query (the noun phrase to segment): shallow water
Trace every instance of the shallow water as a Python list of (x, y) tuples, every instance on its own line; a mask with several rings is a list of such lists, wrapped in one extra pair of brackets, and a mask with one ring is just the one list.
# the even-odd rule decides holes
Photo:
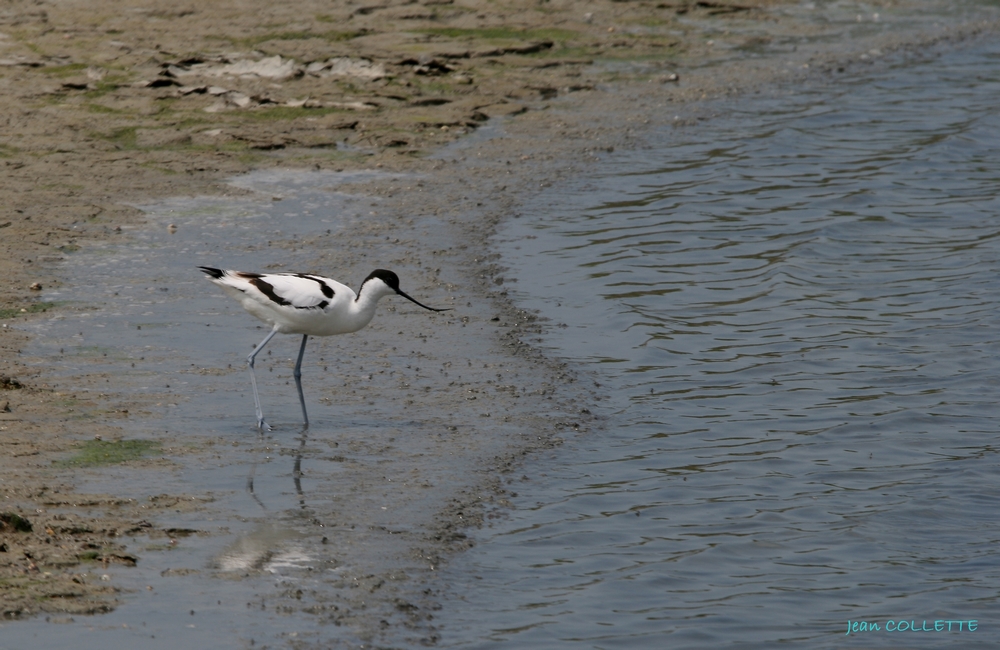
[[(1000, 571), (998, 434), (995, 413), (1000, 352), (1000, 202), (996, 197), (1000, 171), (1000, 43), (986, 38), (957, 50), (889, 64), (865, 78), (807, 86), (714, 107), (714, 119), (656, 132), (643, 150), (616, 153), (587, 175), (550, 189), (502, 232), (497, 243), (518, 305), (538, 310), (557, 326), (536, 344), (578, 363), (607, 390), (604, 431), (569, 441), (559, 452), (528, 467), (511, 518), (478, 534), (479, 546), (452, 563), (443, 581), (453, 596), (438, 618), (446, 646), (524, 648), (775, 647), (993, 646)], [(886, 633), (885, 624), (901, 620), (979, 620), (976, 632)], [(845, 637), (848, 621), (877, 622), (882, 630)]]
[[(133, 411), (121, 424), (121, 438), (163, 441), (163, 459), (160, 463), (76, 469), (76, 491), (132, 498), (139, 503), (158, 498), (180, 499), (180, 506), (151, 514), (159, 528), (180, 530), (171, 539), (138, 537), (121, 540), (141, 559), (136, 567), (81, 567), (120, 590), (118, 608), (102, 616), (54, 616), (4, 624), (0, 648), (43, 647), (105, 648), (109, 646), (156, 648), (188, 643), (195, 647), (230, 648), (309, 643), (357, 643), (357, 630), (332, 620), (347, 609), (337, 595), (372, 555), (389, 569), (399, 549), (350, 524), (352, 471), (371, 477), (376, 466), (392, 480), (391, 449), (416, 458), (436, 425), (393, 401), (377, 409), (345, 395), (346, 378), (362, 374), (342, 349), (370, 346), (369, 339), (311, 339), (302, 370), (312, 426), (304, 433), (290, 374), (299, 339), (278, 336), (258, 358), (257, 371), (265, 412), (276, 431), (261, 437), (256, 428), (244, 357), (269, 331), (205, 280), (198, 264), (250, 269), (312, 268), (318, 250), (297, 242), (338, 233), (370, 213), (378, 198), (338, 192), (337, 185), (374, 178), (374, 174), (266, 171), (235, 178), (238, 196), (181, 198), (141, 206), (149, 222), (122, 237), (67, 257), (68, 289), (48, 292), (44, 298), (67, 306), (32, 324), (35, 339), (30, 351), (67, 398), (105, 390)], [(424, 512), (402, 499), (391, 499), (377, 486), (360, 486), (367, 501), (363, 519), (374, 528), (391, 524), (402, 533)], [(389, 373), (421, 390), (427, 382), (408, 368), (408, 349), (379, 355), (398, 364)], [(394, 321), (384, 305), (374, 330)], [(411, 332), (424, 337), (427, 319), (410, 323)], [(401, 427), (411, 436), (395, 441)], [(365, 380), (377, 386), (380, 374)]]

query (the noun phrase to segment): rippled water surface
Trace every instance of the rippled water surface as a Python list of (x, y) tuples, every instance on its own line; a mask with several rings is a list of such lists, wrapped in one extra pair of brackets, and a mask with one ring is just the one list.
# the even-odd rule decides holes
[[(717, 107), (717, 118), (656, 133), (643, 150), (616, 154), (583, 177), (548, 192), (504, 232), (499, 247), (518, 282), (510, 289), (521, 305), (539, 310), (559, 325), (539, 344), (580, 363), (607, 391), (604, 429), (578, 438), (527, 468), (511, 519), (481, 533), (478, 547), (452, 564), (446, 577), (457, 600), (439, 617), (446, 645), (513, 648), (798, 647), (991, 647), (997, 637), (1000, 549), (997, 399), (1000, 349), (1000, 43), (986, 39), (958, 50), (882, 67), (868, 78), (803, 88)], [(976, 632), (886, 633), (885, 623), (900, 620), (979, 620)], [(845, 637), (848, 621), (877, 622), (882, 630)]]

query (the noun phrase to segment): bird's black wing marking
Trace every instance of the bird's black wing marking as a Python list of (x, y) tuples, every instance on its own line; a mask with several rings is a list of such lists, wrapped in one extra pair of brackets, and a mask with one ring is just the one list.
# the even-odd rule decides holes
[(334, 290), (323, 280), (325, 279), (316, 276), (305, 274), (294, 274), (298, 277), (316, 282), (320, 285), (320, 290), (327, 299), (332, 299), (335, 294)]
[(289, 301), (275, 293), (273, 286), (269, 283), (263, 280), (259, 275), (246, 273), (241, 276), (248, 278), (249, 283), (254, 286), (269, 299), (279, 305), (286, 306), (291, 304)]
[[(296, 305), (287, 299), (278, 294), (274, 289), (273, 285), (264, 280), (261, 274), (241, 274), (269, 299), (279, 305), (284, 306), (291, 306), (297, 309), (325, 309), (329, 304), (329, 300), (322, 300), (318, 303), (314, 305)], [(294, 274), (294, 276), (314, 281), (320, 284), (320, 288), (324, 296), (331, 299), (333, 295), (333, 289), (323, 282), (314, 277), (301, 274)]]

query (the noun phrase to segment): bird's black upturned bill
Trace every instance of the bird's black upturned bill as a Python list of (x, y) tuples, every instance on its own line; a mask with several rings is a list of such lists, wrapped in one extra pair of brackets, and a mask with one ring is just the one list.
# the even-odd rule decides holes
[(424, 305), (401, 290), (396, 289), (396, 293), (401, 296), (422, 307), (428, 310), (437, 312), (448, 311), (452, 308), (434, 308)]

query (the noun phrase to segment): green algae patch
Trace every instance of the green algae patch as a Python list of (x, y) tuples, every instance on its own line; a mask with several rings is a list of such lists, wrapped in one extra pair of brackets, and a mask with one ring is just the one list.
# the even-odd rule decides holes
[(526, 41), (541, 40), (566, 41), (580, 38), (581, 34), (571, 30), (555, 28), (523, 29), (504, 27), (465, 28), (451, 27), (437, 27), (419, 30), (423, 33), (455, 39), (483, 40), (492, 42), (505, 41)]
[(55, 307), (59, 306), (61, 303), (53, 301), (51, 302), (39, 302), (31, 303), (24, 307), (4, 308), (0, 308), (0, 319), (10, 319), (18, 316), (30, 314), (44, 313)]
[(82, 444), (75, 455), (67, 459), (54, 462), (54, 465), (62, 467), (94, 467), (120, 464), (154, 455), (159, 455), (161, 450), (161, 442), (146, 440), (125, 440), (113, 441), (91, 440)]
[(16, 531), (17, 532), (32, 532), (32, 526), (28, 520), (15, 513), (9, 512), (0, 513), (0, 532)]

